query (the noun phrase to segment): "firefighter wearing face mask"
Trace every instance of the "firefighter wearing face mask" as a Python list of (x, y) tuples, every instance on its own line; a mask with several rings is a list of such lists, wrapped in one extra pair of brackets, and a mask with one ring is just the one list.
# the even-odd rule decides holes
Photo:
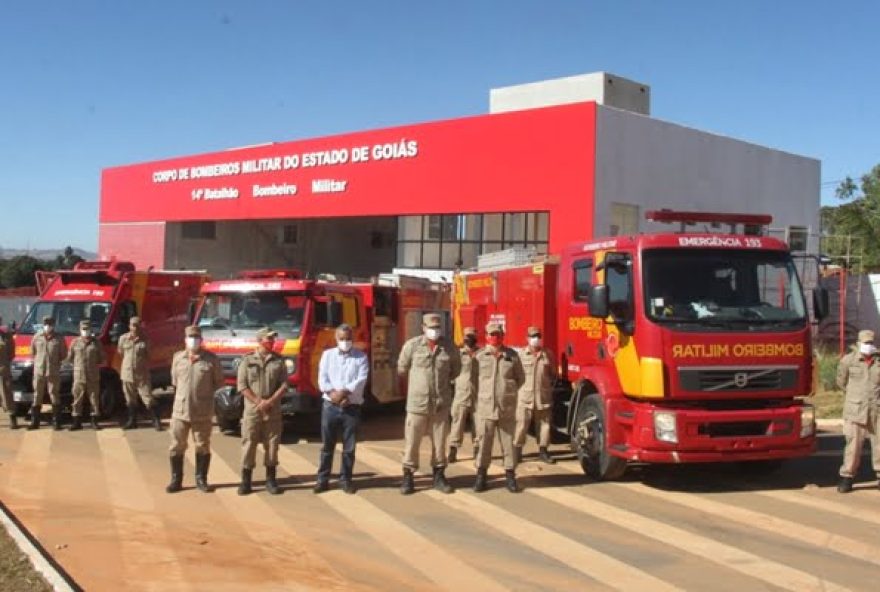
[(38, 429), (40, 419), (40, 410), (47, 391), (52, 404), (53, 422), (53, 429), (61, 430), (60, 368), (61, 364), (67, 354), (67, 349), (64, 338), (55, 332), (55, 322), (53, 317), (43, 317), (43, 331), (34, 336), (31, 345), (31, 354), (34, 360), (33, 373), (34, 400), (31, 412), (31, 422), (28, 429)]
[[(461, 362), (461, 370), (454, 383), (454, 396), (452, 404), (452, 421), (449, 439), (450, 450), (449, 448), (448, 462), (454, 464), (457, 460), (457, 452), (463, 441), (463, 433), (468, 420), (472, 417), (474, 408), (477, 388), (477, 375), (476, 354), (478, 349), (477, 344), (477, 334), (475, 328), (466, 326), (463, 330), (463, 345), (459, 351)], [(474, 457), (477, 456), (479, 442), (473, 433)]]
[(73, 366), (73, 382), (72, 389), (73, 399), (72, 422), (69, 430), (74, 431), (82, 429), (82, 416), (85, 396), (88, 396), (92, 430), (98, 430), (100, 374), (100, 368), (105, 362), (104, 352), (101, 343), (91, 334), (91, 325), (89, 320), (82, 320), (79, 325), (80, 335), (72, 342), (65, 361)]
[(403, 479), (400, 490), (403, 495), (414, 493), (414, 472), (418, 469), (421, 439), (426, 435), (430, 438), (432, 450), (433, 487), (444, 493), (452, 493), (453, 489), (445, 478), (446, 456), (446, 442), (449, 430), (450, 409), (452, 401), (452, 382), (460, 373), (461, 361), (458, 349), (442, 336), (441, 316), (437, 314), (425, 314), (423, 318), (423, 335), (408, 340), (402, 348), (398, 361), (398, 374), (408, 379), (403, 467)]
[(847, 493), (853, 490), (853, 481), (858, 472), (864, 440), (869, 439), (871, 443), (873, 470), (880, 481), (880, 366), (874, 341), (874, 332), (869, 330), (863, 330), (858, 333), (858, 342), (856, 348), (841, 359), (837, 372), (837, 385), (846, 392), (843, 410), (845, 445), (843, 462), (839, 471), (840, 479), (837, 490), (841, 493)]
[(519, 351), (520, 358), (525, 374), (525, 382), (520, 389), (518, 394), (515, 443), (517, 462), (521, 459), (522, 451), (530, 425), (534, 422), (535, 433), (539, 446), (539, 457), (544, 463), (552, 464), (556, 461), (550, 456), (548, 450), (551, 434), (550, 417), (553, 401), (553, 387), (556, 376), (555, 359), (551, 351), (544, 347), (540, 328), (533, 326), (527, 328), (528, 346)]

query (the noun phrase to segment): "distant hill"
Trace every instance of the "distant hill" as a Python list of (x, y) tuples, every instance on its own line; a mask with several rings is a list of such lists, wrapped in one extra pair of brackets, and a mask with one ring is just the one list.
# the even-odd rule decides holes
[[(58, 255), (63, 255), (65, 247), (54, 249), (18, 249), (4, 248), (0, 247), (0, 259), (9, 259), (17, 256), (28, 255), (40, 260), (50, 260), (55, 259)], [(97, 253), (74, 247), (73, 252), (86, 260), (93, 260), (97, 259)]]

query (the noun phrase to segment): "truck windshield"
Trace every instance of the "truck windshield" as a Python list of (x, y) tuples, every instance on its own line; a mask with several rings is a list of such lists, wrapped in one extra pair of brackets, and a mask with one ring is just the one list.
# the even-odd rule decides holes
[(698, 250), (656, 249), (643, 252), (643, 267), (646, 315), (655, 322), (709, 326), (736, 330), (775, 326), (781, 329), (802, 327), (806, 320), (805, 302), (794, 264), (787, 253), (778, 251), (705, 249)]
[(247, 293), (216, 293), (206, 295), (200, 310), (197, 322), (204, 332), (217, 332), (235, 335), (241, 332), (253, 332), (267, 326), (278, 332), (280, 337), (289, 338), (296, 338), (300, 335), (304, 313), (306, 298), (303, 292), (249, 292)]
[(100, 335), (111, 308), (111, 302), (65, 301), (40, 301), (35, 303), (17, 331), (18, 333), (32, 335), (42, 329), (44, 317), (52, 317), (55, 321), (55, 331), (59, 334), (69, 336), (79, 336), (79, 322), (84, 319), (91, 321), (91, 330), (95, 335)]

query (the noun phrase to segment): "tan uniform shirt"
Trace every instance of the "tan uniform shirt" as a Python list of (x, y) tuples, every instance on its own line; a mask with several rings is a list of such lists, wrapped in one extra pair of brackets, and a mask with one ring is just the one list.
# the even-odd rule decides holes
[(65, 361), (73, 365), (73, 383), (97, 384), (100, 379), (100, 372), (99, 367), (105, 363), (105, 358), (102, 344), (97, 339), (78, 337), (71, 344)]
[(0, 376), (7, 376), (11, 371), (11, 363), (14, 357), (14, 340), (11, 334), (4, 331), (0, 331)]
[[(268, 399), (286, 383), (287, 373), (283, 358), (276, 353), (272, 352), (265, 359), (258, 351), (243, 356), (238, 368), (237, 379), (237, 387), (240, 392), (246, 388), (262, 399)], [(244, 398), (244, 413), (248, 415), (256, 415), (255, 406), (248, 398)], [(281, 416), (281, 408), (280, 404), (274, 404), (269, 411), (269, 417)]]
[(495, 349), (487, 346), (479, 351), (476, 356), (478, 368), (478, 388), (476, 414), (480, 419), (498, 420), (504, 417), (515, 417), (518, 391), (525, 381), (525, 375), (521, 360), (514, 349), (503, 347), (496, 353)]
[(459, 351), (461, 362), (461, 370), (454, 383), (455, 390), (453, 403), (456, 405), (462, 405), (469, 408), (474, 408), (477, 390), (478, 368), (475, 353), (466, 347), (462, 347)]
[(555, 361), (552, 353), (544, 347), (537, 353), (527, 346), (518, 352), (522, 363), (525, 375), (525, 381), (519, 391), (518, 398), (518, 404), (523, 407), (541, 410), (551, 408), (553, 400), (553, 386), (556, 375)]
[(44, 377), (55, 380), (59, 379), (60, 366), (67, 354), (67, 348), (63, 337), (54, 333), (51, 338), (47, 338), (43, 333), (38, 333), (33, 339), (31, 343), (31, 354), (34, 360), (34, 375)]
[(214, 409), (214, 392), (223, 386), (223, 378), (222, 371), (218, 358), (212, 353), (202, 349), (196, 358), (192, 359), (187, 351), (177, 352), (173, 358), (171, 370), (172, 383), (175, 387), (175, 396), (173, 405), (172, 418), (192, 422), (202, 422), (211, 420)]
[(443, 408), (449, 408), (452, 400), (452, 381), (460, 374), (461, 364), (458, 350), (446, 339), (437, 341), (432, 351), (428, 339), (423, 335), (412, 338), (405, 343), (398, 358), (398, 374), (403, 375), (408, 374), (408, 383), (406, 411), (410, 413), (429, 414)]
[(871, 363), (857, 351), (853, 351), (842, 357), (837, 370), (837, 383), (840, 388), (845, 390), (843, 418), (863, 425), (868, 422), (869, 408), (874, 407), (880, 409), (880, 359), (876, 359)]
[(122, 381), (133, 382), (145, 380), (149, 378), (149, 348), (147, 340), (142, 333), (139, 337), (135, 337), (130, 331), (122, 335), (119, 339), (117, 347), (122, 359), (120, 372)]

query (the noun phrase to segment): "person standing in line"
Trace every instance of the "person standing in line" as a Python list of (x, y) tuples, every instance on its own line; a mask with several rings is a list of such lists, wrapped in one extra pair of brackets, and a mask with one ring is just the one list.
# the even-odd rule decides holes
[(516, 420), (515, 446), (516, 462), (521, 462), (522, 451), (530, 425), (534, 422), (535, 433), (539, 446), (539, 459), (548, 464), (554, 464), (555, 460), (548, 453), (551, 433), (550, 416), (553, 405), (553, 388), (556, 377), (555, 359), (552, 352), (543, 346), (541, 331), (537, 326), (530, 326), (527, 330), (528, 345), (519, 352), (525, 375), (525, 381), (518, 394)]
[[(452, 404), (452, 420), (449, 441), (450, 446), (447, 462), (451, 464), (457, 462), (457, 453), (463, 442), (463, 432), (468, 421), (473, 419), (473, 413), (477, 389), (477, 376), (478, 372), (475, 355), (478, 349), (477, 344), (477, 333), (474, 327), (464, 327), (463, 332), (463, 345), (460, 349), (461, 370), (454, 383), (454, 396)], [(471, 435), (474, 448), (473, 457), (477, 456), (479, 444), (474, 430)]]
[(158, 431), (162, 430), (158, 401), (153, 397), (152, 392), (149, 363), (149, 344), (143, 330), (140, 317), (135, 316), (130, 319), (129, 326), (129, 332), (120, 337), (118, 343), (118, 350), (122, 356), (121, 373), (121, 378), (128, 409), (128, 418), (122, 429), (128, 430), (137, 428), (137, 418), (139, 398), (152, 416), (154, 428)]
[(14, 340), (11, 332), (6, 329), (2, 324), (2, 318), (0, 318), (0, 404), (2, 404), (3, 411), (8, 415), (10, 429), (18, 429), (14, 398), (11, 383), (11, 365), (15, 352)]
[(71, 344), (65, 362), (72, 364), (73, 368), (73, 379), (72, 390), (73, 398), (72, 423), (69, 430), (73, 431), (82, 430), (82, 416), (85, 396), (88, 396), (90, 411), (91, 428), (98, 431), (100, 376), (100, 367), (106, 363), (102, 344), (92, 335), (90, 321), (84, 319), (79, 322), (80, 335)]
[(369, 366), (366, 354), (353, 347), (353, 330), (348, 324), (340, 324), (335, 331), (337, 347), (324, 350), (319, 365), (319, 387), (322, 393), (322, 408), (321, 425), (322, 445), (314, 493), (319, 494), (328, 489), (334, 453), (340, 430), (342, 434), (343, 445), (340, 476), (339, 480), (342, 490), (347, 494), (354, 494), (356, 490), (353, 481), (353, 468), (355, 459), (357, 436), (365, 389), (369, 373)]
[(42, 331), (36, 334), (31, 343), (30, 352), (33, 358), (33, 377), (34, 399), (31, 411), (31, 422), (27, 429), (33, 430), (39, 427), (41, 407), (47, 391), (52, 404), (53, 430), (61, 430), (60, 367), (67, 354), (67, 347), (63, 336), (58, 335), (55, 331), (55, 319), (49, 316), (42, 318), (43, 326)]
[(520, 492), (515, 475), (516, 463), (514, 447), (514, 434), (516, 426), (517, 393), (525, 381), (524, 369), (516, 351), (504, 345), (504, 331), (500, 324), (491, 322), (486, 325), (487, 345), (477, 353), (478, 375), (478, 386), (476, 411), (477, 431), (480, 442), (479, 454), (475, 460), (477, 475), (473, 488), (477, 492), (485, 491), (487, 487), (487, 472), (491, 461), (494, 439), (497, 432), (503, 455), (507, 490), (513, 493)]
[(171, 438), (170, 455), (171, 480), (166, 490), (169, 494), (182, 490), (184, 452), (191, 432), (195, 448), (195, 480), (197, 488), (203, 492), (211, 491), (207, 480), (211, 457), (210, 441), (215, 391), (224, 385), (222, 370), (217, 356), (201, 347), (201, 329), (195, 325), (185, 328), (185, 349), (174, 354), (171, 369), (171, 379), (175, 392), (170, 427)]
[(243, 357), (238, 367), (237, 378), (237, 388), (244, 398), (244, 407), (242, 423), (242, 458), (241, 483), (238, 489), (239, 496), (252, 493), (252, 474), (256, 459), (256, 451), (259, 444), (263, 446), (266, 475), (266, 490), (274, 496), (282, 493), (277, 483), (278, 452), (283, 429), (283, 421), (279, 400), (287, 390), (287, 372), (283, 358), (274, 351), (276, 332), (265, 326), (257, 332), (258, 347), (255, 351)]

